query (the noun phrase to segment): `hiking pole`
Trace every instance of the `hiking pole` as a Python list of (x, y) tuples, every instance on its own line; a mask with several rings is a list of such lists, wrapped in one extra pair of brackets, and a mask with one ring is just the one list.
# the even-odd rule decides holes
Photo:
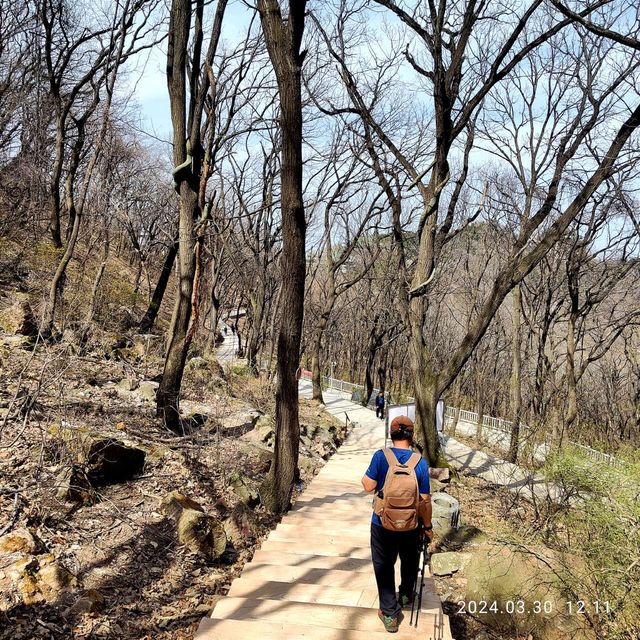
[(417, 586), (419, 573), (420, 553), (419, 549), (418, 560), (418, 565), (416, 568), (416, 579), (415, 577), (412, 593), (413, 594), (411, 606), (411, 611), (409, 627), (413, 624), (413, 619), (416, 600), (416, 596)]
[[(422, 563), (419, 580), (420, 580), (420, 587), (418, 597), (418, 604), (416, 612), (414, 627), (417, 628), (418, 624), (419, 614), (421, 609), (424, 581), (425, 568), (429, 558), (428, 549), (428, 539), (425, 534), (423, 537), (421, 547), (422, 559)], [(410, 621), (410, 626), (413, 618), (413, 605), (412, 607), (412, 615)], [(414, 606), (416, 599), (414, 590), (414, 592)], [(418, 575), (415, 580), (418, 581)]]

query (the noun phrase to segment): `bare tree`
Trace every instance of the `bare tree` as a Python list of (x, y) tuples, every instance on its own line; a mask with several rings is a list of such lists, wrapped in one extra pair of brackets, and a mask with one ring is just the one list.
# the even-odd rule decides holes
[[(108, 132), (114, 91), (119, 72), (129, 58), (150, 45), (149, 38), (156, 26), (150, 18), (157, 5), (157, 0), (135, 1), (129, 0), (117, 6), (105, 25), (91, 29), (82, 29), (72, 26), (75, 21), (65, 0), (42, 0), (39, 6), (39, 18), (43, 31), (43, 44), (49, 85), (56, 111), (56, 130), (55, 153), (50, 188), (52, 203), (51, 231), (54, 248), (63, 249), (60, 221), (62, 202), (61, 183), (64, 169), (64, 205), (68, 216), (67, 243), (51, 281), (42, 316), (41, 331), (46, 338), (52, 335), (56, 310), (66, 274), (67, 267), (73, 256), (93, 175), (103, 149), (103, 145)], [(90, 154), (79, 186), (77, 177), (88, 146)], [(87, 133), (102, 101), (102, 109), (92, 137)], [(69, 119), (73, 122), (73, 136), (68, 129)], [(79, 61), (89, 59), (82, 66)], [(95, 45), (97, 49), (93, 52), (90, 47)]]
[[(486, 3), (432, 4), (425, 10), (408, 10), (389, 0), (376, 0), (395, 15), (423, 49), (418, 53), (406, 48), (406, 59), (419, 78), (431, 86), (435, 130), (432, 160), (425, 168), (408, 157), (381, 123), (374, 107), (380, 99), (377, 94), (368, 101), (347, 64), (348, 55), (341, 35), (326, 39), (350, 98), (351, 106), (380, 143), (394, 156), (419, 193), (422, 209), (417, 230), (418, 253), (407, 279), (404, 312), (411, 336), (409, 355), (414, 380), (419, 432), (426, 445), (427, 455), (431, 464), (439, 464), (441, 456), (435, 426), (435, 408), (437, 400), (451, 385), (483, 336), (506, 295), (527, 275), (562, 236), (569, 224), (606, 180), (617, 171), (615, 162), (639, 124), (640, 108), (626, 110), (627, 119), (618, 129), (607, 149), (602, 148), (582, 184), (558, 214), (560, 187), (569, 174), (570, 161), (594, 137), (603, 114), (635, 68), (633, 60), (607, 86), (589, 86), (573, 103), (573, 119), (551, 151), (552, 165), (546, 173), (548, 187), (538, 200), (536, 209), (523, 222), (510, 255), (504, 262), (469, 329), (444, 363), (440, 364), (424, 333), (425, 318), (429, 311), (429, 294), (434, 284), (443, 249), (454, 233), (459, 200), (468, 174), (467, 161), (450, 191), (448, 205), (441, 204), (450, 175), (449, 158), (455, 142), (466, 138), (465, 149), (472, 148), (475, 121), (495, 87), (507, 79), (518, 66), (542, 45), (551, 42), (546, 51), (554, 50), (553, 40), (559, 38), (573, 22), (567, 18), (551, 22), (548, 28), (530, 35), (532, 19), (544, 4), (535, 1), (504, 30), (503, 37), (491, 39), (498, 45), (490, 50), (479, 44), (484, 56), (479, 60), (472, 51), (484, 31), (485, 20), (496, 18), (496, 11)], [(607, 54), (604, 49), (584, 66), (589, 75), (603, 63)], [(576, 40), (587, 46), (583, 37)], [(588, 103), (585, 93), (593, 97)]]
[(280, 105), (280, 128), (282, 144), (281, 183), (283, 249), (280, 261), (282, 286), (280, 299), (281, 313), (277, 353), (276, 430), (274, 461), (264, 488), (265, 502), (274, 512), (283, 512), (288, 508), (292, 489), (297, 470), (299, 446), (298, 387), (296, 373), (299, 363), (302, 328), (305, 279), (305, 247), (306, 225), (303, 200), (303, 186), (301, 69), (306, 53), (301, 46), (305, 23), (306, 0), (290, 0), (286, 20), (282, 14), (278, 0), (258, 0), (258, 8), (268, 52), (276, 75)]
[(167, 428), (175, 432), (181, 432), (179, 405), (180, 389), (188, 351), (196, 326), (193, 313), (198, 301), (196, 281), (201, 266), (198, 259), (204, 242), (204, 233), (213, 203), (207, 191), (207, 184), (212, 172), (211, 146), (204, 147), (202, 138), (203, 116), (208, 93), (216, 86), (213, 71), (214, 58), (218, 47), (227, 0), (218, 0), (206, 54), (203, 60), (204, 22), (205, 0), (196, 1), (192, 53), (188, 61), (192, 8), (189, 0), (173, 0), (170, 13), (169, 40), (167, 63), (167, 80), (170, 99), (173, 136), (174, 181), (180, 204), (178, 261), (179, 267), (179, 284), (162, 378), (157, 394), (157, 412)]

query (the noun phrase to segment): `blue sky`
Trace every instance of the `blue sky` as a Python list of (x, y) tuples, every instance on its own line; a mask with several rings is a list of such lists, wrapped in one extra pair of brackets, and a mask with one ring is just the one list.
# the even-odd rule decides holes
[[(169, 141), (171, 137), (171, 126), (165, 67), (167, 46), (166, 38), (162, 43), (139, 55), (128, 71), (123, 90), (131, 94), (139, 110), (140, 127), (146, 133), (163, 140)], [(250, 17), (251, 10), (239, 0), (231, 0), (226, 10), (223, 25), (223, 44), (232, 45), (245, 36)], [(205, 48), (208, 36), (205, 32)]]

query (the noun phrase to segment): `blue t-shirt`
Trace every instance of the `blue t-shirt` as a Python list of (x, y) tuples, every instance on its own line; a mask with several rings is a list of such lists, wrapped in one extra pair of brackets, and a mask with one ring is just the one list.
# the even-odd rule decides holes
[[(368, 468), (365, 473), (367, 477), (377, 482), (376, 488), (376, 492), (383, 488), (387, 472), (389, 468), (389, 464), (382, 450), (378, 450), (374, 455)], [(429, 470), (426, 460), (422, 458), (415, 469), (420, 494), (430, 494)], [(401, 464), (406, 463), (409, 459), (413, 452), (412, 450), (392, 447), (391, 450)], [(377, 514), (373, 513), (372, 518), (372, 524), (382, 526), (382, 522)]]

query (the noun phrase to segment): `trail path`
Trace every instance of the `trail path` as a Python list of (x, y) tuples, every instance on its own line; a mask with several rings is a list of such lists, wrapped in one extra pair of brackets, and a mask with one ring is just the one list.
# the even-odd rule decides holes
[[(452, 466), (462, 472), (479, 477), (491, 483), (503, 486), (529, 500), (558, 500), (561, 490), (547, 482), (543, 476), (483, 452), (474, 449), (451, 437), (445, 435), (444, 453)], [(377, 448), (384, 446), (385, 429), (383, 421), (375, 418), (375, 412), (349, 400), (347, 395), (339, 391), (330, 389), (323, 392), (327, 412), (343, 418), (345, 411), (352, 420), (361, 421), (369, 420), (373, 424), (377, 424)], [(305, 380), (300, 383), (301, 394), (306, 397), (311, 397), (311, 383)]]
[[(345, 442), (308, 486), (293, 508), (271, 533), (232, 585), (227, 596), (218, 602), (209, 618), (202, 619), (195, 640), (381, 640), (389, 637), (377, 616), (378, 596), (370, 558), (369, 537), (372, 498), (363, 492), (360, 481), (374, 451), (383, 444), (384, 424), (370, 411), (340, 397), (332, 398), (327, 394), (327, 407), (330, 412), (343, 418), (345, 409), (356, 423)], [(409, 616), (405, 616), (395, 637), (401, 640), (451, 640), (448, 616), (444, 615), (431, 577), (425, 575), (422, 606), (417, 629), (409, 626)]]

